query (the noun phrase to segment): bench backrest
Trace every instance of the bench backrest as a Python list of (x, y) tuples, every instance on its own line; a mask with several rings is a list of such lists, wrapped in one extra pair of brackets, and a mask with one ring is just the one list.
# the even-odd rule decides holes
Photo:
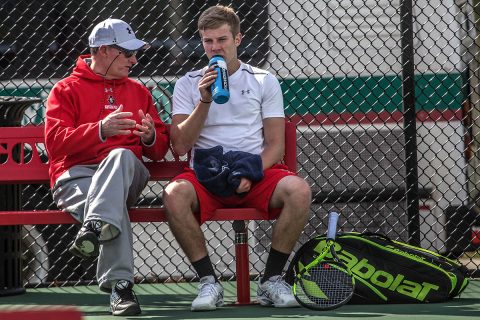
[[(44, 126), (27, 126), (23, 127), (0, 127), (0, 184), (49, 183), (48, 167), (49, 167), (45, 149), (44, 134)], [(186, 166), (188, 166), (188, 162), (186, 158), (179, 158), (170, 151), (162, 161), (152, 162), (143, 162), (150, 171), (150, 180), (169, 180), (183, 171)], [(293, 123), (285, 121), (285, 154), (283, 162), (288, 166), (291, 171), (297, 172), (296, 144), (296, 129)]]

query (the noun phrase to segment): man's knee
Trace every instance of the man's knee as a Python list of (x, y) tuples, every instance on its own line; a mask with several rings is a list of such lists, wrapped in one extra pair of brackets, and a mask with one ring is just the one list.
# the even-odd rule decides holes
[(296, 188), (297, 192), (298, 192), (301, 199), (305, 199), (306, 200), (305, 202), (309, 207), (311, 200), (312, 196), (312, 192), (310, 187), (307, 182), (303, 179), (301, 178), (297, 178), (298, 182), (298, 186)]
[(167, 214), (173, 214), (187, 207), (192, 208), (196, 202), (196, 194), (195, 190), (193, 186), (189, 181), (183, 180), (175, 180), (167, 185), (164, 191), (163, 196), (163, 201), (165, 206), (167, 210)]
[(303, 179), (299, 177), (295, 176), (290, 176), (286, 179), (281, 181), (278, 186), (282, 190), (279, 190), (283, 201), (286, 204), (290, 204), (300, 209), (306, 209), (310, 207), (311, 199), (312, 195), (311, 193), (311, 189), (307, 182)]
[(113, 159), (117, 159), (125, 161), (132, 161), (135, 159), (137, 159), (135, 155), (131, 150), (124, 148), (116, 148), (109, 152), (108, 157)]
[(117, 148), (110, 151), (108, 155), (102, 162), (102, 164), (108, 166), (112, 165), (117, 167), (126, 168), (133, 170), (135, 170), (136, 165), (136, 161), (138, 161), (138, 159), (132, 151), (128, 149), (122, 148)]

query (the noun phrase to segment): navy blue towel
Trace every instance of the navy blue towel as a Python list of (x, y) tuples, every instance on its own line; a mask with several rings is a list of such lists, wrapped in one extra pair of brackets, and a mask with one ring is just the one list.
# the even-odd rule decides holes
[(243, 177), (255, 182), (260, 181), (263, 177), (263, 170), (261, 156), (240, 151), (230, 151), (224, 154), (222, 145), (206, 149), (195, 149), (194, 153), (193, 168), (200, 183), (206, 187), (210, 192), (218, 196), (225, 197), (235, 195), (241, 179)]

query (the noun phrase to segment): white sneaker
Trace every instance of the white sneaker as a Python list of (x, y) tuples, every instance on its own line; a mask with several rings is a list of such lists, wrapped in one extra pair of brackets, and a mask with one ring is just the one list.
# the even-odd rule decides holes
[(224, 290), (220, 283), (216, 282), (213, 276), (206, 276), (200, 279), (200, 283), (198, 287), (199, 293), (192, 303), (191, 308), (192, 311), (197, 311), (214, 310), (224, 304)]
[(293, 294), (291, 286), (284, 281), (281, 276), (273, 276), (262, 284), (259, 280), (257, 291), (257, 299), (259, 303), (263, 306), (268, 306), (272, 305), (275, 307), (298, 307), (299, 305)]

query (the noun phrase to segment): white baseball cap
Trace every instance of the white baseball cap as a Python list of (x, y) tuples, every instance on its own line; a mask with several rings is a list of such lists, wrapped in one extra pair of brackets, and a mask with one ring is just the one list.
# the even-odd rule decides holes
[(99, 47), (103, 45), (116, 45), (128, 50), (136, 50), (145, 49), (150, 46), (147, 42), (137, 39), (133, 30), (129, 24), (121, 20), (109, 18), (97, 24), (93, 29), (89, 37), (89, 47)]

